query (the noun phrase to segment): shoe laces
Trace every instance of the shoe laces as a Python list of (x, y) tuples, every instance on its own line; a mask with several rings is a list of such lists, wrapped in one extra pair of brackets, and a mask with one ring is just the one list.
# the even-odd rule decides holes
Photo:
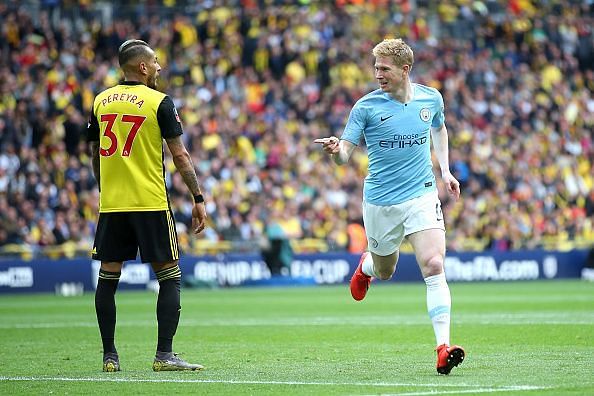
[(181, 362), (186, 363), (180, 356), (181, 355), (180, 353), (172, 352), (172, 355), (169, 360), (177, 362)]

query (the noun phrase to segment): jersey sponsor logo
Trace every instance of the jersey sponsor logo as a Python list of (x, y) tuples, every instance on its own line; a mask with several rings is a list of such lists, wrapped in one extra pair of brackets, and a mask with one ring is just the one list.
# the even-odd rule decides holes
[(427, 108), (422, 108), (419, 114), (422, 121), (427, 122), (431, 119), (431, 111)]
[(390, 115), (386, 117), (381, 116), (380, 118), (381, 122), (383, 122), (390, 118), (394, 116), (394, 114)]
[(176, 108), (174, 106), (174, 110), (173, 108), (174, 112), (175, 118), (178, 123), (181, 123), (181, 121)]
[(394, 135), (392, 140), (380, 140), (379, 145), (382, 148), (393, 149), (397, 149), (410, 148), (414, 146), (421, 145), (427, 143), (427, 136), (421, 136), (418, 134), (414, 133), (412, 134)]

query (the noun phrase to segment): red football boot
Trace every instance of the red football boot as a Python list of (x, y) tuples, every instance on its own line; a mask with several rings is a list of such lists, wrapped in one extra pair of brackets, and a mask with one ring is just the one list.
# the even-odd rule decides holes
[(360, 301), (364, 299), (369, 288), (372, 278), (362, 272), (362, 264), (369, 252), (364, 252), (361, 256), (359, 263), (350, 281), (350, 289), (352, 297), (357, 301)]
[(437, 354), (437, 364), (436, 368), (438, 373), (448, 375), (452, 369), (462, 363), (465, 357), (465, 352), (463, 348), (456, 345), (450, 346), (443, 344), (436, 348)]

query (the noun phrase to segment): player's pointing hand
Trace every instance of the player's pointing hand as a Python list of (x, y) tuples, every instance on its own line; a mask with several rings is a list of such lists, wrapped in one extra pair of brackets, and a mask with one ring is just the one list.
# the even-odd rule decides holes
[(332, 137), (324, 138), (319, 138), (314, 140), (314, 143), (317, 143), (322, 144), (324, 151), (329, 154), (337, 154), (339, 151), (339, 140), (337, 137), (333, 136)]

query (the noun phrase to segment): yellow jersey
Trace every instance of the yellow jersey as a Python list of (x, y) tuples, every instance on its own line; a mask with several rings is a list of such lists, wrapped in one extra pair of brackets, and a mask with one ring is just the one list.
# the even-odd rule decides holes
[(100, 213), (115, 212), (157, 211), (170, 209), (166, 186), (163, 159), (163, 138), (172, 138), (183, 134), (180, 120), (172, 100), (166, 95), (139, 82), (125, 82), (99, 93), (94, 100), (93, 110), (88, 126), (87, 141), (99, 141), (99, 148)]

